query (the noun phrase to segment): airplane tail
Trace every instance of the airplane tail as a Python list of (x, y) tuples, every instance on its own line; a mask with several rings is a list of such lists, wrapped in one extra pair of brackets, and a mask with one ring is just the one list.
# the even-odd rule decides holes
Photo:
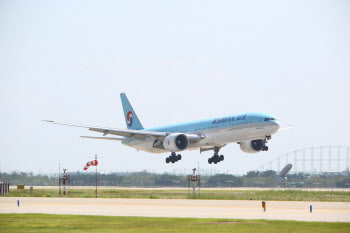
[(121, 93), (120, 95), (123, 107), (125, 119), (127, 127), (127, 129), (141, 130), (144, 129), (136, 114), (136, 113), (133, 109), (125, 93)]

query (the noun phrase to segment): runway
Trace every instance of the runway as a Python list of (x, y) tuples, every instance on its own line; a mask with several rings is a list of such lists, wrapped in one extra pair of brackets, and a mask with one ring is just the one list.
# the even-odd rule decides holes
[[(271, 190), (278, 191), (290, 190), (307, 191), (336, 191), (349, 192), (350, 190), (349, 188), (298, 188), (266, 187), (205, 187), (205, 190), (219, 190), (242, 191), (267, 191)], [(187, 191), (189, 187), (172, 187), (174, 186), (168, 187), (136, 187), (114, 186), (99, 186), (98, 189), (119, 189), (126, 190), (124, 189), (131, 190), (183, 190)], [(59, 186), (33, 186), (34, 190), (39, 189), (54, 189), (58, 190)], [(96, 188), (96, 186), (70, 186), (70, 189), (92, 189), (92, 190)], [(17, 186), (10, 186), (10, 190), (15, 189), (17, 189)], [(29, 186), (25, 186), (25, 189), (29, 189), (31, 187)]]
[[(304, 202), (282, 201), (267, 201), (267, 210), (265, 213), (261, 206), (261, 201), (241, 201), (209, 200), (153, 199), (111, 199), (103, 198), (99, 199), (91, 198), (34, 198), (0, 197), (0, 213), (35, 213), (58, 214), (89, 215), (120, 216), (166, 217), (217, 218), (252, 219), (286, 220), (309, 221), (344, 222), (350, 222), (350, 203), (342, 202)], [(311, 204), (314, 212), (310, 213), (309, 208)], [(17, 205), (17, 199), (20, 203), (19, 208)]]

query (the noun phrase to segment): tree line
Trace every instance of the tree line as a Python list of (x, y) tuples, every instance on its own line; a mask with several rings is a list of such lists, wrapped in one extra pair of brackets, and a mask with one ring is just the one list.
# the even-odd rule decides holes
[[(216, 174), (211, 176), (207, 175), (201, 176), (201, 187), (291, 187), (340, 187), (344, 188), (350, 186), (350, 178), (341, 176), (326, 176), (302, 173), (287, 174), (288, 182), (284, 182), (278, 178), (276, 171), (270, 170), (266, 171), (250, 171), (242, 176), (237, 176), (229, 174)], [(168, 173), (159, 174), (143, 171), (145, 172), (132, 172), (127, 174), (123, 173), (98, 174), (98, 186), (114, 186), (137, 187), (160, 187), (164, 186), (175, 187), (188, 187), (188, 177), (184, 175), (176, 175)], [(27, 186), (58, 186), (58, 176), (34, 175), (30, 172), (16, 172), (6, 173), (1, 173), (1, 181), (8, 182), (14, 185), (23, 184)], [(96, 181), (95, 173), (75, 172), (70, 172), (70, 186), (94, 186)]]

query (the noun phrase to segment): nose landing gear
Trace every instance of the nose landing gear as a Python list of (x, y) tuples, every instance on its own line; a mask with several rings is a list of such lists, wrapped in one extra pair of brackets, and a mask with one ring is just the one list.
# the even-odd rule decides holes
[(171, 163), (169, 162), (174, 163), (178, 161), (181, 160), (182, 157), (181, 154), (176, 155), (176, 154), (177, 153), (173, 152), (170, 154), (172, 155), (166, 158), (166, 163)]
[(268, 146), (266, 146), (266, 143), (269, 142), (267, 141), (271, 139), (271, 136), (266, 136), (266, 138), (264, 140), (264, 145), (263, 143), (262, 151), (268, 151)]

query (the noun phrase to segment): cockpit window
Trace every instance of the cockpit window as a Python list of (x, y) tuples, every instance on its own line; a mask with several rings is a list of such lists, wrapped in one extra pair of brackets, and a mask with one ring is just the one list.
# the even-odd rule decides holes
[(265, 118), (264, 121), (275, 121), (275, 118)]

